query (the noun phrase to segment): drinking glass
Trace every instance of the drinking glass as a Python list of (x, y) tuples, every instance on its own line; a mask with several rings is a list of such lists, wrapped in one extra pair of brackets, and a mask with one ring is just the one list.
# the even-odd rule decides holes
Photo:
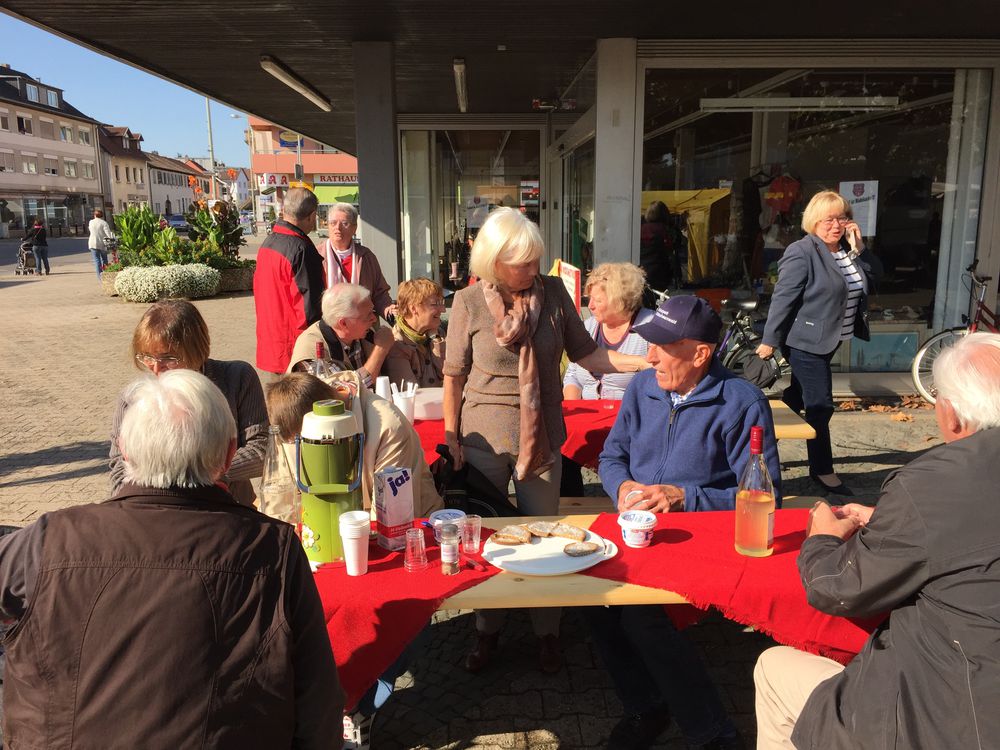
[(411, 528), (406, 531), (406, 544), (404, 556), (404, 567), (409, 572), (425, 569), (428, 565), (424, 533), (423, 529)]
[(478, 515), (471, 514), (467, 514), (463, 520), (461, 528), (462, 549), (464, 553), (471, 554), (478, 553), (480, 544), (482, 518)]

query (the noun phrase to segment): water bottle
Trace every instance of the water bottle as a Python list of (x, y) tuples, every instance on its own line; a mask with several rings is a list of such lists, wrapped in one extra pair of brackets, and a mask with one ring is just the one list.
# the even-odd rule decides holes
[(292, 462), (286, 454), (285, 445), (277, 426), (271, 425), (269, 429), (269, 435), (262, 476), (260, 504), (260, 510), (267, 515), (294, 525), (298, 533), (301, 522), (299, 493), (291, 467)]

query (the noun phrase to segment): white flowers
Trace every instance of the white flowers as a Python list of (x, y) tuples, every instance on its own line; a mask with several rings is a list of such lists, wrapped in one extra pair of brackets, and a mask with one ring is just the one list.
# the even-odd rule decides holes
[(187, 264), (164, 266), (130, 266), (118, 273), (115, 279), (115, 291), (126, 301), (147, 303), (166, 298), (187, 298), (192, 299), (212, 296), (218, 293), (220, 280), (220, 272), (206, 265), (200, 264)]

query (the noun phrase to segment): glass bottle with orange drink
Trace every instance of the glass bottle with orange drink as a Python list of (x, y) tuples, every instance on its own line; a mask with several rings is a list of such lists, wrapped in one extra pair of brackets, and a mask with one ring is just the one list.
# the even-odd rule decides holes
[(740, 554), (757, 557), (764, 557), (772, 554), (773, 548), (775, 501), (772, 481), (765, 463), (763, 453), (763, 427), (753, 425), (750, 436), (750, 459), (739, 482), (735, 508), (735, 548)]

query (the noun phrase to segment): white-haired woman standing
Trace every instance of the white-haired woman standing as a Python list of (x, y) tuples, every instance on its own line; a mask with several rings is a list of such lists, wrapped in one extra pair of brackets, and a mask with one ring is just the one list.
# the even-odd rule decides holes
[(842, 342), (857, 336), (866, 341), (869, 337), (866, 311), (871, 269), (869, 256), (863, 245), (860, 229), (851, 217), (851, 206), (835, 191), (821, 191), (812, 197), (803, 213), (801, 225), (807, 236), (787, 247), (778, 265), (779, 273), (758, 355), (766, 360), (778, 346), (793, 370), (791, 384), (784, 392), (783, 401), (796, 413), (804, 412), (805, 421), (816, 431), (816, 438), (806, 441), (810, 477), (824, 491), (840, 495), (854, 494), (838, 477), (834, 470), (829, 424), (834, 411), (831, 360)]
[[(643, 323), (653, 317), (653, 311), (641, 307), (645, 283), (645, 271), (631, 263), (602, 263), (591, 271), (584, 287), (591, 316), (585, 322), (586, 329), (599, 346), (623, 354), (645, 357), (648, 349), (648, 342), (638, 334), (631, 332), (632, 326)], [(573, 362), (567, 369), (563, 382), (563, 395), (566, 400), (621, 400), (635, 373), (593, 374), (579, 364)], [(561, 496), (575, 497), (583, 494), (582, 470), (579, 464), (563, 456)]]
[[(562, 396), (559, 366), (562, 353), (592, 372), (634, 372), (649, 366), (643, 358), (600, 349), (586, 330), (560, 278), (539, 275), (539, 263), (544, 247), (538, 227), (516, 210), (499, 207), (486, 220), (473, 245), (469, 269), (480, 281), (456, 293), (450, 317), (444, 373), (444, 414), (446, 442), (458, 468), (465, 460), (484, 474), (505, 494), (513, 476), (518, 507), (526, 515), (552, 515), (558, 512), (561, 467), (560, 448), (566, 436), (561, 407)], [(560, 609), (531, 609), (534, 630), (541, 640), (540, 664), (544, 672), (555, 672), (561, 667), (558, 633)], [(466, 668), (473, 672), (483, 669), (496, 647), (503, 614), (500, 610), (477, 611), (478, 644), (465, 660)]]
[(338, 203), (330, 207), (328, 214), (328, 239), (317, 248), (323, 258), (327, 289), (338, 283), (352, 283), (364, 287), (370, 291), (376, 314), (388, 320), (395, 314), (395, 306), (390, 295), (390, 288), (382, 272), (377, 258), (371, 250), (355, 241), (358, 224), (358, 212), (352, 204)]

